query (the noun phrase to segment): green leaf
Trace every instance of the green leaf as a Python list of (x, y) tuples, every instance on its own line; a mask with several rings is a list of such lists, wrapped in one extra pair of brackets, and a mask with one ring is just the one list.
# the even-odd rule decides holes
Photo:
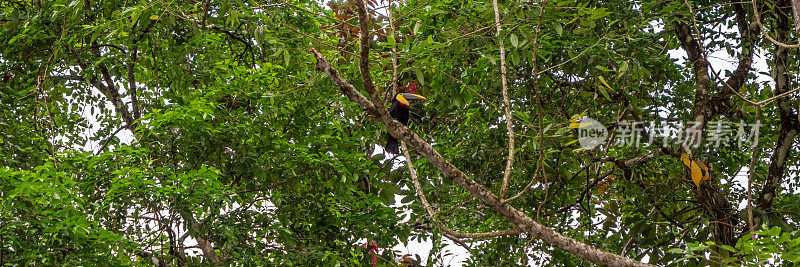
[(383, 204), (388, 205), (394, 204), (394, 194), (388, 190), (381, 190), (380, 194), (379, 195), (381, 200)]
[(421, 86), (423, 86), (425, 85), (425, 81), (423, 73), (420, 69), (416, 68), (415, 70), (414, 68), (414, 72), (416, 76), (419, 81)]
[(598, 76), (598, 78), (603, 85), (607, 88), (611, 90), (613, 90), (613, 89), (605, 80), (603, 76)]
[(607, 68), (603, 66), (598, 65), (594, 67), (602, 71), (607, 72), (611, 72), (612, 70)]
[(668, 252), (673, 253), (679, 254), (683, 254), (686, 252), (682, 249), (678, 248), (672, 248), (668, 250)]
[(800, 262), (800, 253), (794, 252), (792, 253), (785, 253), (781, 255), (781, 259), (789, 261), (793, 263), (797, 263)]
[(606, 87), (600, 86), (601, 87), (597, 87), (600, 92), (607, 100), (612, 101), (610, 97), (609, 93), (607, 89), (611, 89), (613, 90), (608, 84), (602, 76), (598, 76), (599, 81)]
[(780, 235), (781, 231), (780, 227), (775, 226), (771, 228), (770, 228), (768, 232), (769, 235), (773, 237), (776, 237)]
[(624, 76), (627, 71), (628, 71), (629, 67), (628, 61), (622, 61), (624, 62), (620, 65), (619, 70), (616, 76), (616, 77), (618, 80), (623, 76)]
[(728, 245), (722, 244), (721, 246), (722, 248), (731, 252), (736, 252), (736, 250), (732, 247)]
[(573, 144), (579, 141), (579, 139), (576, 139), (572, 140), (564, 144), (564, 146), (568, 146)]
[(497, 59), (489, 55), (484, 55), (484, 57), (488, 59), (492, 65), (497, 65), (496, 60)]
[(519, 46), (519, 42), (518, 38), (516, 34), (511, 34), (510, 37), (510, 41), (512, 45), (512, 46), (517, 47)]
[(131, 15), (131, 19), (128, 27), (132, 27), (135, 23), (137, 23), (142, 12), (138, 10), (132, 13), (134, 14)]

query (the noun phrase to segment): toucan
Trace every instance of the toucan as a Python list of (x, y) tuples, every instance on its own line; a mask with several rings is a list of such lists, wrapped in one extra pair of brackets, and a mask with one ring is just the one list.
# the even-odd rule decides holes
[[(410, 113), (410, 100), (421, 100), (425, 102), (426, 98), (420, 95), (411, 93), (401, 93), (396, 95), (393, 101), (389, 110), (389, 115), (393, 118), (399, 121), (404, 125), (407, 125), (409, 119)], [(399, 141), (390, 134), (388, 134), (388, 139), (385, 148), (387, 152), (395, 154), (399, 154)]]

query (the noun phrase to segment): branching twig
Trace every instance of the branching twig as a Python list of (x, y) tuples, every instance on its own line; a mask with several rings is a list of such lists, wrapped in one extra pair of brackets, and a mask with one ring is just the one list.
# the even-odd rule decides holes
[(122, 130), (129, 127), (126, 126), (128, 125), (119, 128), (107, 138), (104, 140), (103, 144), (100, 148), (95, 154), (95, 156), (99, 155), (105, 148), (109, 143), (110, 140), (118, 133)]
[(591, 49), (600, 44), (601, 41), (606, 39), (606, 37), (602, 37), (597, 40), (597, 42), (589, 47), (580, 52), (579, 54), (567, 60), (537, 72), (534, 74), (539, 75), (545, 73), (553, 69), (557, 68), (574, 60), (581, 57), (582, 56)]
[[(751, 160), (749, 166), (748, 184), (747, 195), (747, 210), (749, 230), (751, 232), (753, 232), (755, 228), (753, 220), (752, 192), (753, 178), (754, 178), (755, 170), (754, 170), (759, 151), (759, 144), (757, 136), (752, 144), (751, 151)], [(756, 124), (760, 126), (758, 122), (760, 118), (761, 110), (761, 106), (757, 106), (756, 115)], [(760, 132), (760, 129), (755, 131)]]
[(513, 127), (513, 118), (510, 109), (510, 101), (508, 95), (507, 72), (506, 63), (506, 58), (504, 42), (505, 37), (502, 33), (502, 28), (501, 24), (498, 4), (498, 0), (493, 0), (493, 6), (498, 43), (500, 51), (500, 63), (501, 73), (502, 93), (504, 105), (504, 112), (505, 116), (509, 142), (508, 143), (508, 157), (506, 163), (502, 184), (499, 195), (500, 198), (505, 198), (507, 191), (511, 173), (514, 162), (514, 157), (515, 135)]
[[(390, 99), (393, 99), (397, 93), (398, 66), (397, 64), (398, 60), (397, 47), (396, 41), (394, 46), (392, 46), (392, 70), (393, 70), (391, 78), (391, 90)], [(397, 36), (396, 36), (393, 16), (392, 9), (392, 0), (388, 0), (387, 16), (389, 21), (391, 38), (397, 41)]]
[(502, 236), (519, 234), (521, 231), (518, 227), (503, 231), (480, 233), (460, 233), (450, 228), (440, 221), (436, 215), (435, 212), (427, 200), (416, 172), (411, 161), (411, 158), (405, 143), (401, 141), (402, 150), (404, 154), (409, 172), (413, 182), (416, 194), (419, 199), (421, 204), (435, 224), (437, 228), (454, 237), (459, 238), (484, 239)]
[(755, 0), (752, 0), (752, 5), (755, 18), (754, 23), (756, 23), (759, 28), (761, 32), (769, 41), (778, 46), (786, 48), (800, 48), (800, 45), (792, 45), (786, 44), (775, 39), (771, 36), (768, 33), (764, 28), (764, 27), (761, 22), (760, 15), (758, 10), (757, 5)]
[[(371, 37), (371, 33), (369, 26), (370, 19), (367, 10), (367, 0), (357, 0), (355, 3), (359, 19), (359, 23), (360, 29), (359, 34), (360, 46), (359, 61), (360, 73), (363, 86), (374, 104), (384, 103), (380, 100), (380, 96), (376, 90), (370, 74), (370, 65), (369, 61)], [(389, 114), (386, 110), (382, 108), (378, 111), (382, 114)]]

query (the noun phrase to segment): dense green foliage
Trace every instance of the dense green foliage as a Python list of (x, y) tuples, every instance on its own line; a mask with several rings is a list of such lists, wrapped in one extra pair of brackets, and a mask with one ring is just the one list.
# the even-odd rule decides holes
[[(398, 261), (389, 249), (414, 237), (433, 241), (433, 255), (443, 248), (443, 236), (416, 200), (406, 166), (374, 152), (385, 142), (384, 127), (340, 93), (327, 76), (315, 70), (309, 48), (317, 48), (357, 87), (361, 86), (358, 64), (358, 20), (349, 1), (282, 1), (43, 1), (13, 0), (0, 2), (0, 260), (1, 264), (122, 265), (222, 263), (250, 265), (372, 265), (372, 255), (364, 242), (374, 242), (381, 250), (377, 263), (391, 265)], [(508, 143), (501, 88), (500, 60), (509, 62), (509, 95), (517, 136), (510, 195), (522, 191), (534, 177), (532, 189), (511, 203), (539, 222), (577, 240), (614, 253), (660, 265), (711, 264), (760, 264), (782, 256), (785, 262), (799, 260), (800, 199), (797, 194), (797, 97), (790, 95), (761, 107), (760, 154), (753, 182), (754, 224), (763, 231), (748, 234), (748, 212), (738, 207), (748, 196), (737, 175), (751, 162), (751, 144), (715, 146), (707, 141), (691, 152), (710, 167), (712, 177), (699, 189), (691, 182), (689, 170), (678, 159), (680, 146), (649, 142), (647, 146), (612, 145), (593, 150), (582, 150), (569, 123), (586, 115), (609, 126), (624, 120), (673, 124), (693, 120), (700, 111), (708, 115), (708, 125), (717, 120), (754, 123), (758, 109), (732, 94), (714, 74), (704, 82), (691, 58), (678, 60), (667, 52), (687, 50), (684, 28), (709, 52), (720, 52), (735, 61), (724, 73), (718, 65), (711, 68), (746, 98), (760, 101), (797, 87), (797, 49), (780, 49), (753, 31), (753, 9), (749, 3), (662, 1), (501, 1), (502, 38), (496, 38), (492, 2), (447, 0), (437, 1), (394, 1), (390, 21), (383, 1), (371, 1), (375, 38), (371, 49), (372, 77), (389, 100), (392, 75), (392, 51), (397, 51), (400, 86), (414, 84), (429, 101), (413, 107), (411, 126), (455, 166), (494, 192), (501, 189)], [(514, 228), (511, 222), (481, 203), (412, 151), (412, 158), (429, 199), (446, 225), (463, 232), (486, 232)], [(591, 264), (525, 233), (472, 243), (469, 265), (502, 266), (534, 262), (567, 266)], [(792, 32), (790, 1), (767, 1), (757, 4), (766, 32), (787, 43), (798, 38)], [(734, 71), (754, 51), (769, 69)], [(789, 153), (778, 169), (774, 156), (786, 139)], [(624, 161), (649, 154), (655, 157), (628, 167)], [(757, 74), (789, 81), (758, 83)], [(401, 197), (409, 216), (395, 206), (395, 196)], [(498, 40), (503, 42), (508, 58), (500, 59)], [(701, 87), (711, 91), (705, 98), (697, 93)], [(774, 193), (774, 201), (760, 199)]]

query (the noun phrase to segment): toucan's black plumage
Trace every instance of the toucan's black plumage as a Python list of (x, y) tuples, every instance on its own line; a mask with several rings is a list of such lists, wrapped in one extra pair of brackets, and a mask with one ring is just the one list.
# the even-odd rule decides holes
[[(407, 125), (410, 115), (410, 105), (409, 100), (421, 100), (423, 101), (427, 99), (420, 95), (408, 93), (402, 93), (397, 95), (393, 101), (389, 110), (389, 115), (393, 118), (399, 121), (404, 125)], [(399, 141), (390, 134), (389, 133), (387, 143), (385, 149), (388, 153), (399, 154)]]

